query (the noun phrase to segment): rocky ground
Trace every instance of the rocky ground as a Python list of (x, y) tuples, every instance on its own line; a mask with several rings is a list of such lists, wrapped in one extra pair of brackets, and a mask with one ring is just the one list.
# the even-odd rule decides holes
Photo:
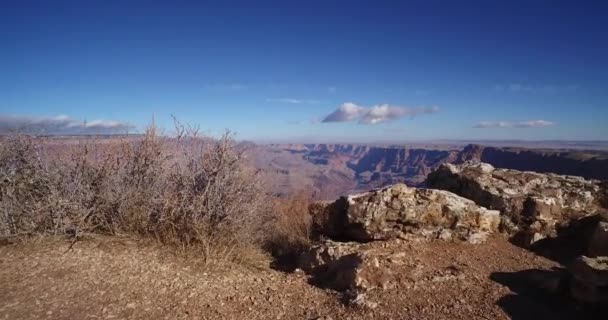
[(283, 272), (270, 268), (267, 262), (257, 266), (229, 265), (206, 267), (195, 264), (196, 260), (179, 258), (153, 245), (113, 238), (95, 238), (76, 243), (71, 251), (65, 252), (71, 243), (65, 240), (47, 240), (40, 242), (0, 246), (0, 318), (9, 319), (46, 318), (50, 319), (133, 318), (271, 319), (568, 319), (594, 316), (560, 296), (536, 290), (529, 283), (537, 274), (531, 269), (548, 270), (558, 267), (557, 263), (510, 244), (502, 235), (495, 235), (482, 245), (439, 241), (423, 242), (404, 240), (376, 242), (364, 244), (370, 249), (392, 254), (392, 261), (379, 261), (396, 265), (393, 270), (409, 276), (396, 280), (396, 285), (382, 290), (369, 290), (361, 297), (365, 304), (345, 304), (344, 293), (322, 288), (301, 272)]

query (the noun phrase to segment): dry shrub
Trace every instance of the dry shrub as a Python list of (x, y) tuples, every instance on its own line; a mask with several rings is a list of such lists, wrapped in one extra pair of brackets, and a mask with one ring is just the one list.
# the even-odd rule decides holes
[(205, 262), (217, 259), (230, 259), (239, 255), (241, 250), (264, 243), (270, 218), (269, 203), (254, 171), (244, 165), (243, 152), (237, 149), (229, 131), (217, 140), (198, 137), (195, 131), (186, 129), (178, 124), (178, 134), (175, 139), (159, 135), (154, 126), (149, 127), (141, 139), (116, 139), (106, 144), (90, 140), (65, 148), (63, 153), (44, 154), (46, 143), (39, 138), (20, 135), (5, 137), (0, 146), (0, 235), (39, 234), (79, 234), (88, 232), (110, 234), (132, 234), (155, 238), (164, 243), (183, 248), (200, 248)]
[(39, 231), (41, 225), (52, 223), (53, 212), (48, 201), (52, 200), (52, 182), (41, 159), (39, 142), (36, 138), (24, 136), (20, 137), (11, 136), (6, 138), (0, 146), (0, 235), (29, 233)]
[(294, 266), (298, 255), (303, 251), (309, 248), (311, 244), (311, 232), (312, 218), (309, 212), (309, 206), (311, 202), (310, 194), (301, 190), (286, 198), (275, 198), (274, 205), (274, 216), (275, 218), (271, 235), (267, 243), (269, 251), (277, 258), (279, 263), (284, 267), (290, 268)]

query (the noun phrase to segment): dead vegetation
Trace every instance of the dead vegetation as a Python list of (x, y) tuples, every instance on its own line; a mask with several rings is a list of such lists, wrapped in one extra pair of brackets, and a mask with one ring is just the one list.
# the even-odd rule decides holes
[(198, 130), (176, 123), (176, 134), (174, 138), (161, 135), (151, 125), (140, 139), (116, 139), (109, 143), (97, 143), (92, 138), (58, 148), (49, 143), (47, 138), (23, 135), (12, 135), (3, 138), (0, 145), (0, 236), (7, 238), (28, 235), (68, 235), (75, 239), (86, 233), (117, 235), (126, 234), (151, 238), (180, 249), (194, 249), (205, 262), (220, 259), (233, 259), (242, 255), (241, 251), (260, 247), (267, 239), (274, 222), (272, 207), (255, 171), (245, 164), (243, 151), (237, 148), (229, 131), (216, 140), (198, 136)]
[(266, 247), (277, 260), (279, 267), (290, 269), (295, 268), (295, 263), (299, 254), (307, 250), (311, 246), (312, 217), (308, 210), (312, 202), (310, 193), (304, 191), (300, 191), (287, 198), (274, 198), (274, 219), (272, 231), (266, 244)]

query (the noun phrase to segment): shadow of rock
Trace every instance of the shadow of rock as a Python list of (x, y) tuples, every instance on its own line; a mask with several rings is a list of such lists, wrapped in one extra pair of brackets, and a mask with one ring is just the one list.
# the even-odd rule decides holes
[(515, 272), (496, 272), (490, 275), (490, 279), (508, 287), (513, 293), (504, 296), (496, 302), (513, 320), (550, 319), (554, 320), (563, 319), (606, 319), (606, 310), (576, 303), (568, 296), (570, 277), (565, 269), (557, 268), (551, 270), (545, 270), (533, 269)]
[(537, 254), (554, 261), (558, 262), (563, 265), (568, 265), (578, 256), (586, 254), (590, 246), (591, 236), (598, 223), (607, 219), (606, 214), (598, 214), (574, 220), (567, 224), (556, 228), (557, 236), (546, 238), (537, 241), (530, 245), (525, 245), (526, 241), (526, 234), (517, 234), (509, 240), (515, 245), (530, 249)]

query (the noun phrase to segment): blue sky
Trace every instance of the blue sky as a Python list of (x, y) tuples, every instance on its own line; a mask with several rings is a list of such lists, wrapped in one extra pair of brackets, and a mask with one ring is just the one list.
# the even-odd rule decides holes
[(582, 139), (604, 140), (608, 138), (608, 2), (586, 1), (276, 1), (0, 1), (0, 122), (43, 123), (59, 120), (69, 124), (86, 120), (102, 126), (128, 122), (140, 130), (154, 116), (159, 125), (170, 128), (172, 113), (183, 121), (198, 124), (211, 135), (229, 129), (236, 131), (239, 138), (263, 141), (398, 141), (429, 139)]

